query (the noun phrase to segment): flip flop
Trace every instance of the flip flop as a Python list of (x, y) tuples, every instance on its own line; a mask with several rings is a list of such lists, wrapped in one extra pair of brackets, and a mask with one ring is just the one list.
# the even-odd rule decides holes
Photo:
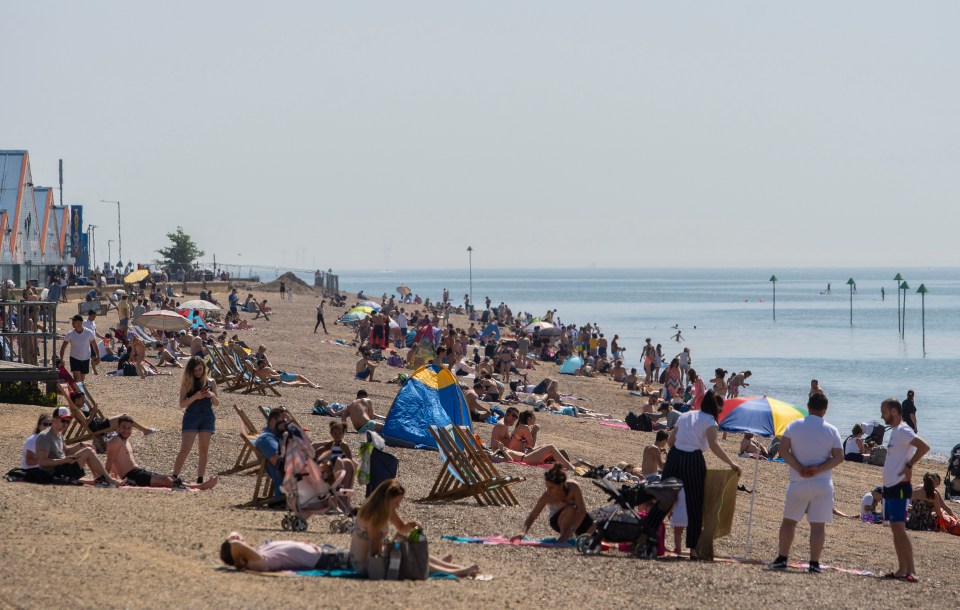
[(890, 579), (897, 580), (904, 579), (907, 577), (905, 576), (896, 574), (895, 572), (890, 572), (885, 574), (882, 578), (885, 579)]
[(908, 574), (900, 578), (906, 581), (912, 583), (918, 583), (919, 579), (913, 574)]

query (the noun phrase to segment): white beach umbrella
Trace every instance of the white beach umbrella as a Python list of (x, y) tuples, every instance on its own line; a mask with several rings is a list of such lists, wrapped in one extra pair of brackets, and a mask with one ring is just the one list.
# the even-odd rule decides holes
[(171, 331), (184, 330), (190, 328), (192, 324), (190, 320), (175, 312), (167, 310), (153, 310), (155, 311), (146, 312), (137, 317), (134, 321), (136, 325), (151, 329), (165, 331)]
[(200, 299), (195, 299), (180, 304), (179, 309), (210, 311), (220, 310), (221, 307), (208, 301)]

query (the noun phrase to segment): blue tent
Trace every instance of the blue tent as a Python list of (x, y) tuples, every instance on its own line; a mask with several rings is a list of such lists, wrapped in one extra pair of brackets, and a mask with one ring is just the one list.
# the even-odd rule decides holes
[(427, 429), (431, 425), (446, 426), (451, 424), (459, 426), (466, 426), (472, 429), (468, 406), (456, 379), (447, 368), (437, 365), (426, 365), (416, 370), (400, 389), (391, 406), (381, 434), (389, 445), (396, 446), (437, 449), (436, 443)]
[(498, 325), (494, 322), (489, 322), (480, 335), (484, 338), (494, 337), (498, 341), (500, 341), (501, 337), (500, 331)]
[(579, 357), (573, 356), (564, 361), (559, 370), (559, 374), (564, 374), (575, 375), (577, 371), (583, 366), (583, 360)]

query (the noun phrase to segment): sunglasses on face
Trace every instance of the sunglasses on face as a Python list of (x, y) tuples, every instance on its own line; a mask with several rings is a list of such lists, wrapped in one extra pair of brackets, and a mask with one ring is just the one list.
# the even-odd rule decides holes
[(52, 424), (52, 422), (50, 421), (45, 421), (40, 424), (41, 427), (50, 427)]

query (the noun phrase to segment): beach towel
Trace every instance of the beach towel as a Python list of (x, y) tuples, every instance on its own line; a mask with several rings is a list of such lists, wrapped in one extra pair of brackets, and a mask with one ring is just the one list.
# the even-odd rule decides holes
[(442, 535), (441, 539), (448, 540), (456, 543), (467, 544), (501, 545), (514, 546), (521, 546), (547, 548), (572, 548), (575, 543), (573, 539), (561, 544), (556, 538), (528, 539), (524, 539), (517, 542), (513, 542), (508, 538), (501, 536), (492, 536), (476, 537), (464, 536)]
[(614, 428), (630, 430), (629, 426), (625, 424), (615, 423), (604, 422), (600, 422), (600, 426), (601, 425)]
[[(318, 570), (296, 571), (261, 572), (250, 570), (238, 570), (232, 567), (226, 566), (215, 566), (212, 568), (218, 571), (249, 574), (268, 577), (288, 577), (295, 576), (314, 577), (337, 578), (360, 579), (368, 580), (366, 576), (360, 574), (353, 570)], [(448, 574), (436, 573), (431, 573), (429, 579), (448, 580), (457, 580), (456, 576)], [(487, 577), (485, 578), (477, 578), (477, 580), (489, 580), (492, 578)]]
[(707, 559), (712, 559), (714, 555), (713, 540), (730, 535), (736, 504), (738, 477), (734, 470), (717, 470), (709, 469), (707, 473), (704, 490), (703, 530), (695, 550), (700, 558)]

